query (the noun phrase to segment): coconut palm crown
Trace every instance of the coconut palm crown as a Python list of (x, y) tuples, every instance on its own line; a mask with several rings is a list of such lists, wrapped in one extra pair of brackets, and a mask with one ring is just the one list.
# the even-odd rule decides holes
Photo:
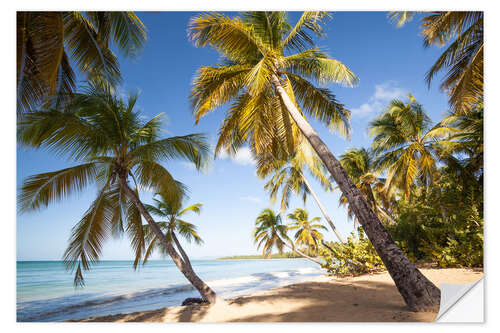
[(34, 111), (41, 105), (51, 101), (56, 103), (65, 98), (76, 89), (75, 69), (90, 79), (96, 75), (114, 85), (120, 82), (121, 78), (120, 68), (117, 57), (111, 49), (111, 44), (126, 57), (134, 56), (143, 46), (147, 38), (145, 26), (133, 12), (114, 11), (110, 12), (70, 12), (66, 11), (54, 12), (26, 12), (18, 11), (17, 16), (17, 105), (18, 113)]
[(222, 148), (234, 152), (245, 143), (249, 144), (253, 154), (258, 155), (287, 158), (294, 150), (299, 139), (300, 133), (270, 81), (272, 77), (279, 76), (286, 91), (295, 104), (301, 111), (327, 125), (331, 130), (335, 130), (344, 135), (348, 135), (350, 113), (327, 88), (317, 87), (314, 83), (322, 85), (334, 82), (352, 86), (358, 82), (357, 77), (341, 62), (331, 58), (322, 50), (314, 45), (313, 36), (323, 36), (322, 24), (330, 15), (325, 12), (305, 12), (294, 26), (289, 25), (286, 12), (260, 12), (245, 12), (233, 18), (217, 13), (206, 13), (191, 18), (188, 29), (190, 38), (197, 47), (211, 46), (221, 54), (223, 60), (218, 65), (204, 67), (198, 70), (194, 78), (191, 97), (196, 122), (211, 111), (227, 103), (232, 103), (219, 130), (219, 137), (215, 151), (216, 155)]
[(425, 184), (430, 184), (436, 175), (436, 161), (439, 157), (435, 149), (436, 142), (449, 135), (450, 129), (440, 124), (431, 127), (431, 120), (425, 112), (421, 104), (410, 94), (406, 103), (397, 99), (390, 102), (385, 112), (369, 124), (370, 134), (374, 137), (372, 148), (377, 157), (375, 162), (379, 170), (387, 170), (386, 189), (395, 188), (401, 189), (407, 198), (410, 194), (410, 188), (418, 178)]
[(268, 208), (263, 210), (256, 219), (255, 224), (255, 228), (253, 232), (254, 239), (254, 243), (257, 244), (257, 248), (262, 248), (262, 255), (268, 257), (269, 257), (274, 247), (278, 250), (280, 254), (283, 253), (283, 248), (289, 239), (287, 233), (288, 227), (282, 223), (282, 220), (280, 214), (276, 214), (273, 210)]
[(136, 255), (134, 268), (146, 251), (141, 215), (121, 180), (131, 180), (136, 197), (143, 188), (166, 194), (172, 199), (182, 197), (185, 187), (175, 179), (160, 162), (180, 159), (192, 162), (196, 168), (203, 168), (210, 153), (205, 137), (199, 133), (165, 138), (160, 137), (161, 114), (146, 122), (135, 107), (138, 96), (131, 93), (126, 101), (112, 94), (109, 86), (90, 83), (88, 87), (74, 97), (60, 109), (47, 109), (26, 114), (18, 125), (18, 141), (25, 146), (46, 149), (77, 164), (61, 170), (34, 175), (24, 180), (18, 199), (21, 212), (38, 210), (93, 185), (97, 186), (97, 196), (83, 216), (73, 228), (68, 247), (64, 254), (64, 260), (68, 269), (76, 269), (74, 285), (83, 284), (82, 270), (88, 270), (100, 257), (103, 244), (110, 236), (121, 236), (126, 230)]
[[(179, 235), (188, 242), (193, 242), (199, 245), (203, 243), (203, 241), (197, 232), (197, 227), (184, 219), (185, 215), (192, 213), (200, 215), (203, 204), (198, 203), (185, 207), (182, 206), (182, 201), (186, 196), (182, 197), (180, 201), (175, 197), (173, 201), (169, 196), (163, 196), (159, 194), (160, 199), (153, 198), (154, 205), (145, 204), (146, 210), (152, 215), (166, 220), (157, 221), (157, 224), (166, 235), (169, 241), (173, 241), (181, 254), (189, 263), (189, 260), (176, 235)], [(144, 225), (144, 230), (147, 247), (144, 257), (143, 262), (145, 264), (155, 249), (158, 249), (161, 254), (168, 255), (160, 241), (148, 225)]]
[(308, 213), (305, 209), (297, 208), (292, 213), (288, 214), (287, 218), (291, 221), (287, 227), (291, 230), (297, 230), (294, 235), (295, 242), (295, 246), (304, 247), (313, 251), (317, 251), (322, 240), (323, 236), (320, 230), (327, 230), (327, 228), (321, 224), (315, 222), (319, 222), (322, 219), (319, 217), (314, 217), (310, 219)]
[[(445, 11), (427, 13), (421, 20), (422, 33), (425, 47), (436, 45), (440, 47), (447, 46), (443, 52), (426, 74), (426, 80), (429, 85), (439, 72), (447, 70), (441, 84), (441, 89), (449, 94), (449, 102), (456, 112), (468, 112), (481, 102), (483, 97), (484, 73), (484, 62), (483, 11)], [(414, 17), (415, 12), (392, 12), (388, 15), (392, 21), (401, 26)]]
[[(372, 210), (378, 214), (381, 219), (388, 219), (387, 211), (391, 206), (391, 201), (394, 196), (394, 191), (385, 188), (386, 179), (380, 176), (380, 172), (376, 170), (375, 157), (373, 151), (363, 148), (358, 149), (354, 148), (348, 150), (340, 157), (340, 161), (343, 167), (349, 176), (360, 190)], [(352, 219), (354, 214), (344, 194), (340, 195), (339, 204), (343, 206), (347, 206), (348, 217)]]
[(333, 188), (324, 166), (320, 160), (307, 142), (303, 140), (298, 147), (290, 160), (278, 160), (264, 167), (257, 168), (257, 174), (262, 178), (269, 175), (271, 176), (265, 184), (263, 188), (269, 192), (271, 203), (276, 202), (279, 192), (281, 191), (280, 209), (283, 213), (288, 209), (291, 195), (293, 193), (300, 196), (305, 204), (307, 197), (311, 191), (304, 173), (308, 170), (311, 175), (317, 180), (326, 191), (333, 190)]

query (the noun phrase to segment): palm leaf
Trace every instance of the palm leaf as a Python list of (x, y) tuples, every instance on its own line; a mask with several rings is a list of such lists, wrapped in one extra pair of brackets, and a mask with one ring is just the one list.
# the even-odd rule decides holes
[(96, 199), (79, 222), (73, 227), (69, 245), (64, 254), (63, 259), (67, 269), (74, 269), (76, 266), (76, 271), (74, 283), (76, 286), (84, 284), (82, 269), (89, 270), (92, 264), (99, 260), (103, 243), (109, 234), (112, 228), (112, 219), (114, 210), (109, 200), (108, 200), (106, 191), (101, 191)]
[(301, 16), (299, 20), (289, 33), (287, 37), (283, 40), (282, 44), (284, 48), (294, 49), (300, 51), (309, 46), (315, 45), (313, 39), (309, 32), (311, 32), (320, 37), (324, 35), (324, 31), (321, 25), (324, 23), (324, 19), (330, 18), (331, 16), (328, 12), (320, 11), (306, 11)]
[(76, 191), (81, 191), (94, 181), (97, 173), (97, 168), (95, 163), (87, 163), (53, 172), (38, 174), (27, 178), (23, 183), (18, 200), (21, 212), (32, 210), (36, 210), (67, 197)]

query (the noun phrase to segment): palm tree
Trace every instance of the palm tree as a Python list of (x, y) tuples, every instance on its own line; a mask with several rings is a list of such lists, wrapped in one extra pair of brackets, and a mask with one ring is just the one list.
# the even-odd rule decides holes
[(90, 84), (83, 93), (77, 94), (59, 110), (49, 109), (26, 114), (18, 125), (18, 139), (21, 144), (37, 148), (44, 148), (73, 160), (77, 165), (61, 170), (31, 176), (23, 182), (19, 198), (21, 212), (36, 210), (58, 201), (95, 183), (98, 189), (97, 197), (80, 221), (73, 228), (69, 245), (64, 255), (64, 260), (68, 269), (76, 269), (75, 285), (83, 284), (82, 270), (88, 270), (100, 257), (103, 242), (113, 235), (121, 235), (124, 230), (124, 222), (136, 256), (134, 268), (145, 254), (145, 242), (141, 215), (178, 268), (207, 301), (214, 302), (217, 296), (196, 274), (177, 252), (171, 242), (152, 218), (139, 197), (139, 189), (149, 189), (161, 193), (170, 200), (179, 200), (185, 190), (159, 162), (175, 159), (183, 159), (193, 163), (200, 170), (208, 160), (209, 149), (204, 136), (199, 134), (161, 138), (159, 134), (162, 121), (159, 115), (146, 122), (142, 120), (140, 113), (134, 110), (138, 95), (130, 95), (126, 102), (111, 94), (109, 86)]
[(72, 63), (76, 66), (78, 70), (89, 77), (99, 75), (111, 83), (118, 83), (120, 79), (120, 71), (117, 58), (110, 48), (111, 41), (125, 56), (133, 56), (143, 45), (146, 39), (145, 27), (138, 17), (132, 12), (21, 12), (17, 13), (17, 109), (19, 113), (32, 111), (52, 97), (56, 97), (53, 102), (58, 102), (75, 90), (75, 75)]
[[(424, 39), (424, 46), (428, 47), (432, 45), (445, 46), (451, 39), (451, 42), (426, 74), (426, 80), (429, 85), (435, 76), (444, 69), (448, 70), (441, 84), (441, 89), (449, 94), (449, 102), (458, 113), (468, 111), (480, 103), (483, 97), (483, 67), (484, 61), (483, 12), (477, 11), (448, 11), (446, 12), (432, 12), (423, 17), (421, 26)], [(414, 17), (415, 12), (391, 12), (389, 15), (391, 20), (401, 26)]]
[[(160, 194), (161, 200), (153, 198), (155, 205), (151, 205), (145, 204), (146, 210), (151, 214), (167, 220), (163, 221), (157, 221), (157, 224), (166, 235), (168, 240), (174, 242), (185, 263), (191, 268), (190, 260), (180, 243), (177, 237), (179, 235), (189, 242), (193, 241), (197, 244), (202, 244), (203, 241), (196, 231), (196, 226), (182, 219), (187, 214), (191, 212), (199, 215), (201, 212), (202, 203), (197, 203), (186, 207), (182, 207), (182, 200), (171, 200), (168, 196), (164, 197)], [(144, 230), (145, 238), (148, 245), (144, 257), (144, 263), (146, 263), (152, 253), (156, 249), (165, 254), (165, 250), (158, 238), (148, 225), (144, 225)]]
[[(390, 214), (391, 205), (394, 195), (393, 191), (385, 189), (386, 178), (380, 178), (375, 166), (375, 158), (373, 152), (364, 148), (358, 149), (354, 148), (346, 151), (340, 158), (340, 163), (346, 171), (348, 175), (354, 182), (361, 192), (373, 211), (377, 213), (382, 220), (386, 220), (391, 223), (395, 223)], [(350, 219), (354, 218), (356, 228), (356, 219), (346, 197), (342, 194), (339, 199), (339, 204), (343, 206), (347, 206), (348, 216)]]
[(431, 120), (426, 114), (421, 104), (420, 105), (410, 93), (409, 101), (405, 103), (396, 99), (390, 102), (385, 112), (369, 124), (370, 133), (374, 138), (372, 147), (377, 157), (375, 162), (379, 170), (387, 170), (386, 189), (397, 188), (403, 191), (406, 198), (410, 196), (410, 188), (418, 178), (426, 185), (431, 184), (436, 175), (436, 161), (438, 157), (435, 149), (436, 143), (439, 139), (449, 134), (450, 129), (439, 124), (431, 128)]
[(318, 222), (322, 219), (319, 217), (314, 217), (311, 219), (309, 219), (308, 213), (305, 209), (297, 208), (290, 214), (287, 215), (288, 219), (292, 221), (288, 226), (288, 229), (293, 230), (297, 229), (297, 230), (294, 236), (295, 242), (295, 246), (302, 246), (308, 249), (311, 249), (314, 253), (318, 251), (319, 245), (323, 240), (323, 236), (320, 230), (328, 230), (323, 225), (315, 222)]
[(276, 214), (273, 210), (268, 208), (263, 210), (256, 219), (255, 224), (255, 228), (253, 234), (254, 238), (254, 242), (257, 246), (258, 249), (262, 247), (262, 255), (268, 258), (274, 247), (278, 250), (280, 254), (283, 253), (283, 248), (286, 247), (299, 255), (320, 265), (323, 265), (320, 261), (307, 255), (301, 251), (297, 249), (293, 243), (287, 235), (288, 227), (282, 223), (282, 220), (280, 214)]
[[(271, 178), (267, 181), (264, 187), (270, 194), (271, 202), (275, 202), (278, 194), (281, 190), (281, 211), (285, 212), (289, 205), (289, 200), (292, 192), (302, 197), (304, 204), (309, 194), (311, 194), (331, 228), (340, 242), (345, 244), (345, 241), (327, 213), (325, 208), (306, 177), (303, 170), (306, 165), (310, 172), (321, 184), (325, 190), (331, 190), (331, 184), (328, 178), (324, 174), (324, 167), (322, 163), (309, 145), (303, 141), (296, 152), (288, 163), (279, 160), (276, 164), (274, 173)], [(258, 169), (257, 174), (262, 177), (266, 176), (268, 172), (264, 172)]]
[(196, 121), (211, 111), (229, 102), (233, 102), (219, 131), (219, 138), (215, 153), (222, 149), (228, 149), (233, 152), (244, 144), (248, 143), (255, 155), (291, 154), (297, 142), (296, 129), (307, 139), (346, 197), (359, 221), (389, 271), (405, 301), (412, 310), (436, 309), (439, 305), (440, 290), (423, 275), (398, 247), (340, 164), (306, 119), (303, 112), (327, 125), (331, 129), (345, 134), (349, 132), (348, 122), (350, 114), (328, 89), (316, 87), (310, 80), (323, 84), (333, 82), (342, 83), (352, 86), (359, 80), (347, 67), (337, 60), (330, 58), (314, 45), (312, 34), (323, 36), (322, 22), (329, 15), (324, 12), (305, 12), (293, 28), (287, 21), (286, 12), (246, 12), (233, 19), (218, 13), (206, 13), (192, 18), (188, 29), (190, 38), (197, 47), (211, 46), (222, 55), (222, 65), (200, 68), (195, 76), (191, 95)]
[[(450, 135), (447, 141), (437, 143), (438, 153), (448, 166), (451, 166), (465, 173), (471, 178), (471, 176), (479, 175), (482, 183), (483, 166), (484, 164), (483, 156), (484, 150), (484, 133), (483, 129), (484, 109), (482, 101), (468, 113), (451, 112), (440, 122), (442, 126), (450, 128)], [(456, 158), (458, 154), (462, 158)]]

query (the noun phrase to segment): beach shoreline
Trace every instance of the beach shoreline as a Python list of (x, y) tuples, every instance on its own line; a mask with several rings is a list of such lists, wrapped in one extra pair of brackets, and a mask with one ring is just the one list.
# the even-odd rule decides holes
[[(228, 299), (224, 302), (210, 305), (172, 306), (154, 310), (94, 317), (74, 321), (83, 322), (433, 322), (436, 316), (436, 312), (418, 313), (409, 311), (388, 273), (386, 271), (358, 276), (340, 278), (325, 276), (320, 276), (286, 286)], [(483, 276), (482, 270), (474, 269), (448, 269), (426, 268), (420, 271), (439, 287), (440, 283), (462, 284), (475, 282)]]

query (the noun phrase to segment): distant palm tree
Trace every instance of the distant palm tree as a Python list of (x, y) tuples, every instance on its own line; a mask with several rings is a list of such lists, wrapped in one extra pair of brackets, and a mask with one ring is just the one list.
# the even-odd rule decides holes
[(286, 247), (299, 255), (320, 265), (323, 265), (320, 261), (307, 255), (301, 251), (297, 249), (293, 243), (287, 235), (288, 227), (282, 223), (282, 220), (280, 214), (276, 214), (272, 209), (264, 209), (257, 218), (255, 222), (255, 228), (253, 234), (254, 238), (254, 242), (259, 250), (262, 247), (263, 256), (269, 257), (272, 252), (273, 248), (276, 248), (280, 254), (283, 253), (283, 248)]
[[(203, 135), (195, 134), (165, 138), (159, 137), (161, 122), (159, 115), (146, 122), (142, 120), (140, 113), (135, 110), (137, 95), (130, 95), (126, 102), (112, 94), (109, 87), (90, 83), (88, 88), (81, 94), (77, 94), (59, 110), (51, 109), (27, 113), (18, 124), (18, 139), (21, 144), (37, 148), (45, 148), (56, 154), (65, 156), (79, 164), (62, 170), (35, 175), (28, 178), (23, 182), (19, 199), (21, 212), (37, 210), (95, 183), (98, 189), (97, 197), (80, 221), (73, 228), (69, 245), (63, 257), (68, 269), (76, 269), (74, 285), (83, 284), (82, 270), (88, 270), (92, 264), (99, 260), (103, 242), (113, 235), (118, 236), (124, 232), (124, 222), (136, 255), (134, 268), (145, 254), (145, 242), (141, 215), (145, 218), (150, 228), (179, 269), (204, 298), (211, 302), (215, 301), (217, 295), (196, 274), (177, 252), (171, 242), (152, 218), (139, 198), (139, 189), (150, 189), (162, 194), (170, 200), (177, 200), (183, 196), (184, 188), (159, 162), (175, 159), (182, 159), (193, 163), (196, 168), (202, 168), (208, 160), (209, 148)], [(128, 180), (133, 182), (132, 188)]]
[[(482, 183), (483, 168), (484, 162), (483, 158), (484, 150), (484, 127), (483, 123), (484, 115), (484, 110), (483, 103), (480, 103), (468, 113), (451, 112), (441, 121), (441, 125), (450, 128), (450, 135), (447, 141), (438, 143), (438, 153), (442, 159), (444, 159), (447, 165), (461, 171), (469, 176), (480, 174), (480, 179)], [(458, 154), (462, 158), (457, 158)]]
[[(385, 185), (386, 179), (381, 177), (376, 169), (375, 158), (373, 152), (364, 148), (356, 149), (348, 149), (344, 154), (340, 156), (340, 161), (343, 167), (349, 176), (360, 190), (372, 210), (377, 213), (382, 220), (387, 220), (392, 223), (395, 223), (389, 212), (391, 205), (391, 200), (394, 194), (390, 189), (386, 190)], [(348, 218), (354, 218), (355, 228), (357, 229), (356, 224), (357, 220), (345, 196), (342, 193), (339, 199), (340, 205), (347, 206), (348, 214)]]
[[(174, 242), (185, 263), (191, 267), (190, 260), (177, 238), (177, 234), (181, 236), (189, 242), (193, 241), (197, 244), (202, 244), (203, 241), (196, 231), (196, 226), (182, 219), (183, 216), (191, 212), (195, 213), (199, 215), (201, 212), (202, 203), (197, 203), (183, 208), (181, 200), (173, 200), (168, 197), (164, 197), (160, 195), (160, 200), (154, 198), (155, 205), (145, 204), (146, 210), (152, 215), (167, 219), (164, 221), (157, 221), (156, 223), (165, 234), (168, 240)], [(168, 254), (154, 232), (148, 225), (144, 225), (144, 230), (147, 247), (144, 257), (145, 264), (153, 252), (156, 248), (162, 253)]]
[[(289, 207), (289, 200), (292, 192), (301, 196), (304, 203), (305, 203), (308, 195), (311, 194), (331, 228), (341, 243), (345, 243), (345, 241), (335, 226), (322, 203), (304, 174), (304, 169), (308, 169), (313, 176), (319, 181), (325, 190), (331, 190), (332, 186), (328, 178), (325, 174), (325, 170), (324, 166), (317, 156), (312, 150), (309, 144), (303, 141), (288, 164), (284, 161), (279, 161), (275, 162), (275, 168), (272, 176), (266, 183), (264, 187), (270, 194), (271, 202), (275, 202), (278, 194), (281, 190), (281, 209), (283, 213)], [(265, 176), (268, 174), (258, 169), (256, 173), (260, 176)]]
[(297, 230), (294, 236), (295, 242), (295, 246), (302, 246), (303, 248), (310, 249), (313, 253), (317, 252), (321, 243), (323, 239), (323, 236), (320, 230), (327, 230), (327, 228), (321, 224), (314, 222), (318, 222), (322, 219), (319, 217), (314, 217), (309, 219), (308, 213), (305, 209), (297, 208), (291, 213), (287, 215), (288, 219), (292, 221), (287, 227), (291, 230)]
[(66, 98), (68, 93), (73, 92), (75, 88), (75, 75), (72, 63), (76, 66), (78, 70), (88, 77), (99, 75), (112, 83), (120, 82), (120, 71), (117, 58), (110, 48), (111, 41), (126, 56), (131, 56), (142, 47), (146, 39), (145, 27), (138, 17), (132, 12), (26, 12), (18, 11), (17, 17), (17, 113), (31, 111), (47, 101), (49, 97), (56, 97), (56, 100)]
[(405, 197), (409, 197), (411, 187), (417, 179), (428, 185), (431, 184), (436, 174), (436, 161), (438, 157), (435, 148), (437, 141), (449, 134), (450, 129), (439, 124), (431, 128), (431, 120), (426, 114), (421, 104), (410, 94), (409, 101), (405, 103), (396, 99), (390, 102), (385, 112), (369, 124), (370, 135), (375, 136), (371, 147), (377, 156), (375, 162), (379, 170), (387, 170), (386, 190), (397, 188), (404, 192)]
[[(446, 11), (428, 13), (422, 19), (422, 34), (424, 38), (424, 46), (437, 45), (441, 47), (451, 42), (437, 60), (428, 72), (426, 78), (429, 85), (434, 77), (442, 70), (448, 69), (440, 88), (448, 93), (450, 103), (456, 111), (461, 112), (469, 111), (482, 101), (483, 97), (484, 40), (483, 35), (483, 11)], [(391, 12), (389, 15), (391, 20), (401, 26), (414, 17), (415, 12)]]
[(309, 142), (348, 200), (364, 230), (380, 256), (409, 308), (416, 311), (434, 309), (439, 306), (440, 290), (420, 272), (395, 243), (377, 216), (370, 208), (357, 187), (347, 175), (341, 165), (305, 117), (305, 113), (342, 134), (348, 135), (350, 114), (328, 89), (316, 87), (311, 81), (321, 84), (340, 83), (351, 86), (358, 82), (358, 78), (341, 62), (332, 58), (315, 46), (313, 35), (324, 36), (322, 25), (329, 14), (325, 12), (304, 12), (294, 27), (288, 23), (286, 12), (245, 12), (233, 19), (218, 13), (205, 13), (192, 18), (188, 30), (189, 36), (197, 47), (211, 46), (221, 54), (223, 62), (215, 67), (205, 67), (199, 70), (194, 79), (191, 96), (196, 122), (211, 111), (227, 103), (233, 102), (220, 129), (215, 152), (225, 149), (232, 153), (245, 144), (249, 144), (254, 155), (269, 155), (278, 158), (291, 155), (298, 141), (297, 128)]

